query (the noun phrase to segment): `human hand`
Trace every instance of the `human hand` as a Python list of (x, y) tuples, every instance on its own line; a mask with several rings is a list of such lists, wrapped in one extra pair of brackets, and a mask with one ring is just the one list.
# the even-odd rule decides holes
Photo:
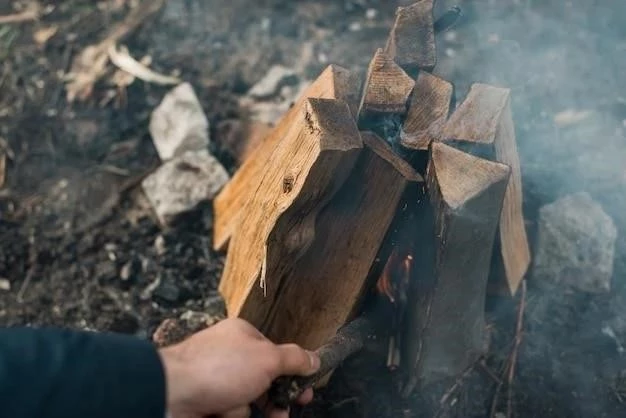
[[(263, 404), (262, 396), (266, 393), (274, 379), (282, 375), (309, 375), (315, 373), (319, 367), (319, 357), (293, 344), (275, 345), (250, 324), (242, 319), (226, 319), (215, 325), (192, 336), (180, 343), (160, 350), (160, 354), (165, 368), (167, 387), (167, 404), (172, 418), (200, 418), (213, 415), (239, 418), (250, 416), (248, 405), (256, 401)], [(260, 405), (266, 416), (273, 418), (288, 418), (288, 411), (279, 410), (270, 405)], [(310, 390), (301, 395), (300, 403), (309, 403), (313, 397)]]

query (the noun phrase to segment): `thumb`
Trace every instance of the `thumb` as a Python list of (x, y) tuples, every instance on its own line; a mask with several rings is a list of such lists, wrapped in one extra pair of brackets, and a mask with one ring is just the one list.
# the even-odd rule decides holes
[(245, 406), (226, 412), (219, 416), (222, 418), (249, 418), (251, 415), (251, 410), (249, 406)]
[(277, 371), (279, 375), (299, 375), (306, 376), (314, 373), (320, 368), (320, 358), (316, 353), (306, 350), (295, 344), (283, 344), (278, 346), (280, 361), (280, 370)]

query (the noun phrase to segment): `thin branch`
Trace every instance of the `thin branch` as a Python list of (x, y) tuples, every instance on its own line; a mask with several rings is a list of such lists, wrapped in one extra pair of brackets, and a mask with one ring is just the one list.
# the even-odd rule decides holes
[(515, 342), (511, 357), (511, 364), (510, 364), (507, 382), (508, 386), (507, 413), (507, 418), (512, 417), (512, 399), (513, 391), (512, 389), (519, 348), (523, 335), (523, 320), (526, 303), (526, 282), (524, 279), (521, 284), (521, 292), (517, 318)]

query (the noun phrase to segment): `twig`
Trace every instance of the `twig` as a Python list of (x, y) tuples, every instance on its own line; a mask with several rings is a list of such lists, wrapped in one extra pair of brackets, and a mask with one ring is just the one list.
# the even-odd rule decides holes
[(165, 4), (166, 0), (144, 0), (133, 9), (128, 15), (124, 21), (109, 30), (104, 39), (94, 45), (87, 46), (80, 54), (75, 57), (69, 74), (66, 75), (69, 82), (66, 86), (67, 101), (72, 103), (75, 99), (86, 100), (91, 94), (94, 84), (102, 78), (106, 73), (107, 69), (107, 64), (109, 60), (108, 51), (111, 45), (113, 45), (126, 37), (135, 30), (150, 17), (156, 14), (161, 8)]
[(512, 417), (512, 397), (513, 391), (512, 389), (519, 347), (521, 343), (523, 334), (522, 332), (524, 315), (526, 302), (526, 280), (522, 281), (520, 300), (517, 317), (515, 344), (511, 356), (511, 364), (510, 364), (507, 382), (508, 386), (507, 413), (507, 418)]
[[(526, 301), (526, 282), (524, 279), (521, 284), (521, 292), (516, 324), (516, 333), (512, 350), (506, 363), (502, 374), (507, 374), (508, 397), (507, 402), (507, 417), (510, 418), (512, 414), (512, 385), (519, 346), (522, 339), (523, 317), (525, 311)], [(490, 418), (495, 417), (497, 405), (504, 381), (503, 377), (498, 383), (493, 398), (490, 413)]]
[(502, 380), (497, 376), (495, 374), (485, 363), (484, 359), (478, 363), (483, 371), (493, 380), (498, 384), (500, 384)]
[(436, 417), (440, 417), (444, 410), (445, 406), (449, 399), (461, 386), (463, 382), (475, 368), (476, 362), (468, 367), (466, 369), (456, 380), (454, 384), (447, 390), (441, 398), (439, 402), (440, 406), (438, 410), (434, 416)]
[(24, 280), (21, 285), (16, 297), (18, 303), (23, 303), (25, 293), (35, 273), (37, 264), (37, 251), (35, 245), (35, 239), (33, 233), (29, 238), (30, 245), (29, 252), (29, 267)]
[(347, 358), (363, 348), (366, 341), (375, 334), (375, 328), (371, 318), (362, 315), (338, 330), (336, 335), (316, 351), (320, 359), (321, 366), (314, 375), (305, 377), (284, 376), (276, 379), (270, 389), (269, 396), (270, 402), (278, 408), (285, 409), (299, 397), (307, 388), (311, 387), (322, 378), (338, 366)]
[(38, 19), (40, 15), (40, 7), (38, 3), (34, 3), (31, 7), (29, 7), (23, 11), (18, 13), (8, 15), (4, 15), (0, 16), (0, 24), (21, 23), (23, 22), (34, 21)]

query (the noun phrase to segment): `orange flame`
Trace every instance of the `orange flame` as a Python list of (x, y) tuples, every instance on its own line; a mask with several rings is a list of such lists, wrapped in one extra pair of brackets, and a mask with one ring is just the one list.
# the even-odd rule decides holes
[(410, 253), (402, 257), (398, 246), (396, 246), (390, 255), (376, 284), (377, 291), (387, 296), (391, 303), (395, 303), (398, 298), (402, 296), (402, 292), (406, 292), (411, 275), (411, 270), (413, 262), (413, 257)]

